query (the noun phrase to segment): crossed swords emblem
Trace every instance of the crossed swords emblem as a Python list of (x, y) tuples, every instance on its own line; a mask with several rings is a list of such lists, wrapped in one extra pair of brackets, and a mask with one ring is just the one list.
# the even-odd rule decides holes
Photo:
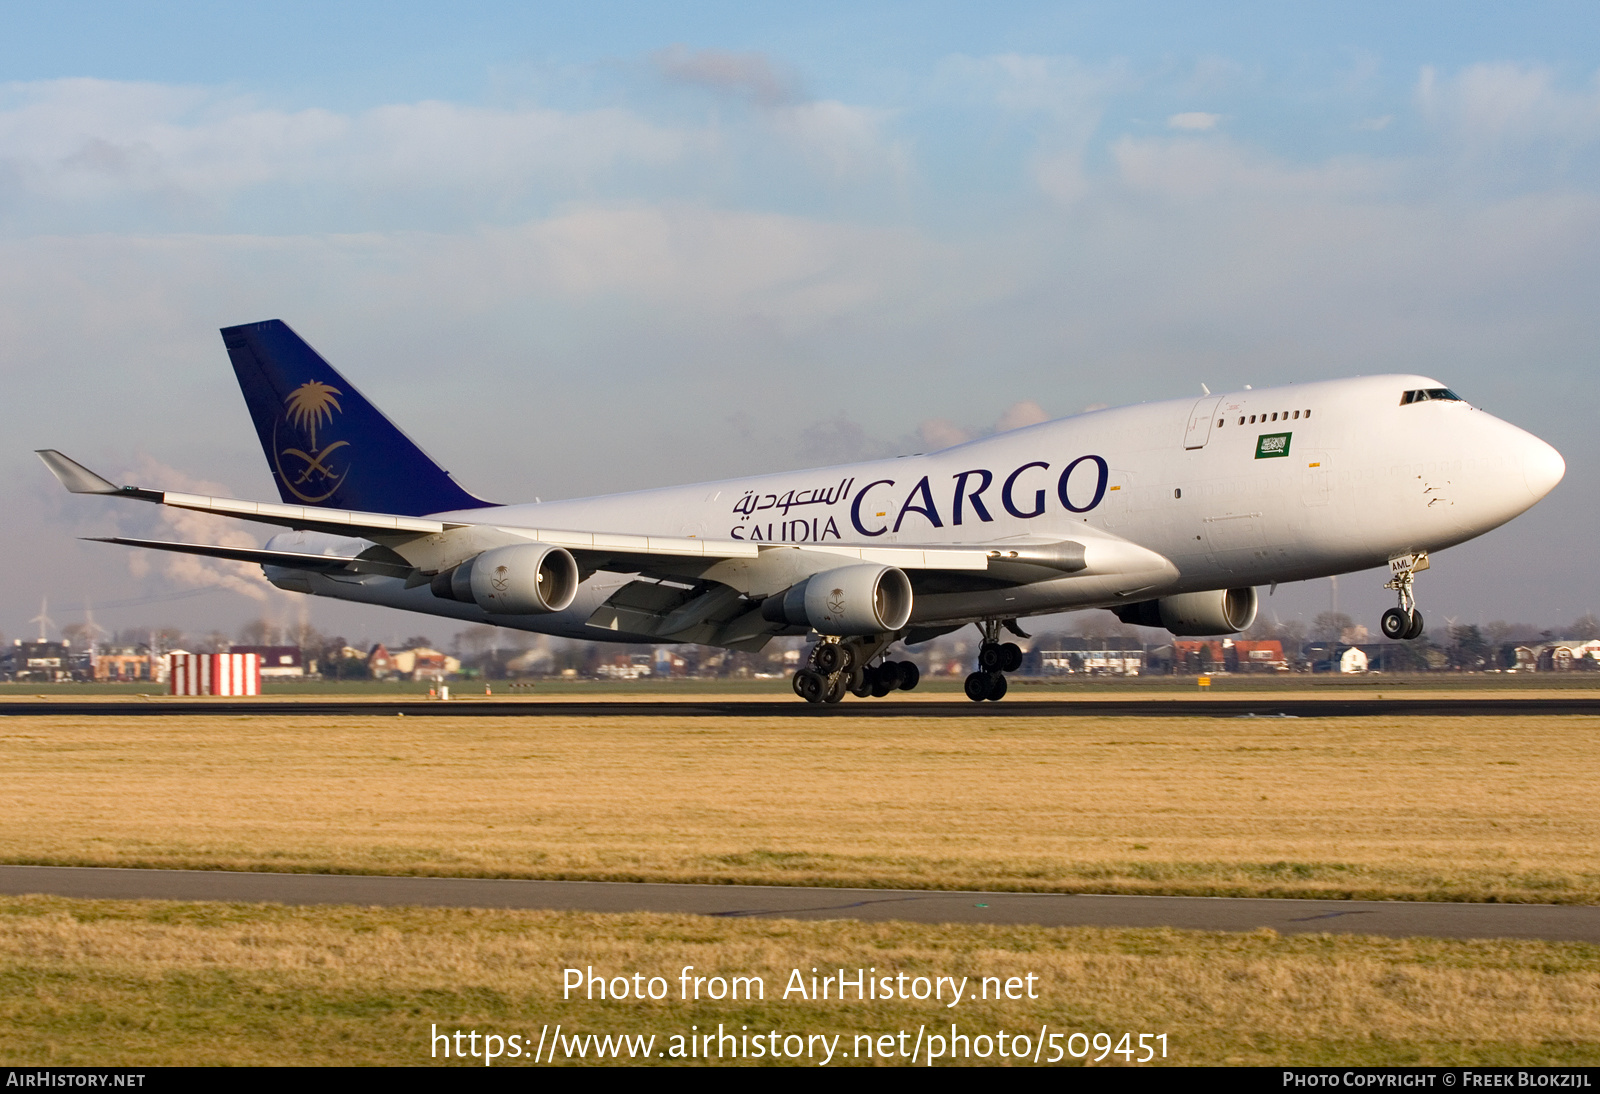
[(287, 448), (282, 450), (283, 455), (292, 456), (304, 461), (306, 466), (295, 480), (295, 485), (302, 485), (308, 482), (313, 474), (320, 474), (326, 481), (337, 478), (337, 473), (327, 466), (325, 461), (330, 454), (342, 447), (347, 447), (349, 442), (341, 440), (333, 443), (316, 453), (309, 453), (297, 448)]

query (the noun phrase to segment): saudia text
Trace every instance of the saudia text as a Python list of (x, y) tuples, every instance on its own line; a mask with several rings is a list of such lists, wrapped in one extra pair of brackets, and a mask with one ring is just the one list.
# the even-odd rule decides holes
[[(1002, 479), (989, 469), (977, 468), (952, 474), (949, 483), (925, 474), (902, 497), (896, 479), (877, 479), (859, 487), (854, 476), (820, 488), (787, 490), (784, 494), (746, 491), (733, 507), (741, 522), (730, 530), (730, 538), (759, 542), (813, 542), (843, 538), (839, 522), (845, 515), (827, 511), (849, 499), (848, 522), (858, 536), (870, 538), (899, 533), (909, 519), (914, 528), (960, 526), (970, 521), (993, 522), (997, 510), (1023, 520), (1041, 517), (1056, 503), (1073, 515), (1088, 512), (1099, 506), (1108, 488), (1109, 468), (1104, 457), (1087, 454), (1070, 461), (1057, 474), (1049, 461), (1025, 462)], [(822, 514), (792, 516), (793, 510), (823, 505)]]

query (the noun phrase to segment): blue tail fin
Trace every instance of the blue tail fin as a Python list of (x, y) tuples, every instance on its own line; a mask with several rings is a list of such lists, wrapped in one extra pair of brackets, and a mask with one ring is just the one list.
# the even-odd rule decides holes
[(284, 503), (413, 516), (493, 505), (466, 492), (282, 321), (273, 320), (221, 329), (222, 336)]

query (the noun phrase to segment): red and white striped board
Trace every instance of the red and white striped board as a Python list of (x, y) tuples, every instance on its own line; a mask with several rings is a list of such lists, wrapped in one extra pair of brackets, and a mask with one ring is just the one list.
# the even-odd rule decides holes
[(227, 654), (169, 654), (169, 675), (172, 695), (256, 696), (260, 694), (260, 656), (252, 653), (231, 653)]

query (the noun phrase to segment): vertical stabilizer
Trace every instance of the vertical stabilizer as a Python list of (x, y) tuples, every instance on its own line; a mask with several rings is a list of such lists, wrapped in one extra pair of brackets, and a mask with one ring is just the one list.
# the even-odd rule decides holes
[(281, 320), (223, 328), (222, 336), (284, 503), (414, 516), (493, 505), (468, 493)]

